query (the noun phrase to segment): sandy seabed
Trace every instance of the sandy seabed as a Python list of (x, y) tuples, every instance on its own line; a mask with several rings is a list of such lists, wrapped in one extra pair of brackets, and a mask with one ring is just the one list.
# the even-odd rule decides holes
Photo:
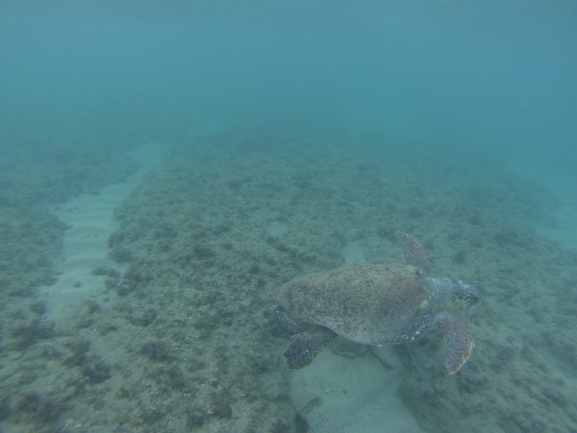
[[(141, 167), (123, 182), (100, 186), (98, 195), (77, 194), (19, 231), (4, 221), (4, 238), (15, 244), (28, 229), (45, 236), (43, 261), (33, 263), (3, 260), (0, 363), (0, 420), (6, 432), (386, 432), (577, 432), (577, 335), (572, 331), (577, 308), (577, 255), (535, 227), (551, 227), (562, 233), (564, 225), (554, 226), (556, 199), (551, 194), (493, 161), (483, 159), (471, 165), (409, 149), (395, 140), (355, 143), (355, 150), (330, 148), (320, 139), (273, 138), (267, 135), (219, 135), (174, 145), (147, 145), (131, 156)], [(395, 229), (411, 233), (425, 245), (433, 265), (433, 276), (452, 276), (481, 286), (484, 302), (468, 314), (477, 344), (470, 360), (454, 377), (444, 371), (445, 350), (440, 332), (432, 330), (414, 344), (370, 349), (338, 342), (322, 352), (310, 367), (294, 372), (286, 371), (282, 355), (290, 339), (272, 320), (276, 287), (294, 277), (351, 263), (380, 260), (403, 260), (393, 236)], [(18, 291), (17, 273), (30, 276), (27, 290)], [(12, 205), (5, 219), (25, 210)], [(59, 274), (50, 276), (51, 260)]]

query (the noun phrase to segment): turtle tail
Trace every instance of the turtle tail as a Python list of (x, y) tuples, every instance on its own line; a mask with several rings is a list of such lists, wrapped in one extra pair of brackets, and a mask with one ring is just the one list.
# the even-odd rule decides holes
[(277, 307), (274, 312), (273, 316), (277, 324), (286, 332), (292, 335), (297, 334), (305, 330), (306, 329), (299, 326), (282, 311), (280, 307)]

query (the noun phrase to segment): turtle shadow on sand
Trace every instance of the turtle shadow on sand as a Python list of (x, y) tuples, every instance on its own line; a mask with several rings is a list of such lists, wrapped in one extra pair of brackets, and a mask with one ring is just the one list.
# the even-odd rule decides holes
[(474, 346), (473, 338), (467, 321), (459, 312), (463, 306), (469, 307), (478, 303), (481, 295), (477, 288), (464, 282), (449, 278), (434, 278), (429, 276), (430, 266), (425, 250), (411, 235), (396, 231), (395, 235), (403, 250), (406, 264), (393, 262), (369, 263), (347, 266), (294, 279), (280, 287), (277, 294), (277, 307), (274, 313), (277, 323), (286, 331), (292, 334), (291, 343), (285, 354), (288, 369), (300, 369), (310, 364), (318, 353), (338, 336), (357, 343), (368, 345), (397, 344), (415, 341), (433, 325), (440, 325), (449, 354), (445, 364), (450, 375), (456, 373), (468, 359)]

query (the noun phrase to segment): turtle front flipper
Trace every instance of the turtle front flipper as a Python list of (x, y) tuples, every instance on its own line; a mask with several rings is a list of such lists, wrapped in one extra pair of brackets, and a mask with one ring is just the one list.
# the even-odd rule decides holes
[(456, 373), (464, 364), (468, 359), (474, 346), (474, 340), (467, 321), (459, 315), (451, 312), (441, 312), (435, 318), (435, 322), (440, 324), (442, 330), (444, 335), (444, 341), (449, 351), (449, 355), (445, 363), (447, 369), (450, 375)]
[(405, 260), (408, 264), (419, 268), (427, 273), (430, 273), (430, 264), (425, 249), (416, 239), (409, 235), (400, 231), (396, 231), (395, 236), (400, 244), (404, 254)]
[(327, 328), (321, 327), (316, 327), (297, 333), (291, 337), (291, 343), (284, 355), (287, 359), (287, 369), (294, 370), (302, 368), (311, 364), (316, 355), (336, 338), (337, 334)]

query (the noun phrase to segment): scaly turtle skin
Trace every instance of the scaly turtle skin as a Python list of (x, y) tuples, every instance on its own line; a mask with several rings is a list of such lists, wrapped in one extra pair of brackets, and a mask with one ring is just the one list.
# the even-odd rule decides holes
[(338, 335), (356, 343), (374, 345), (407, 343), (416, 340), (433, 325), (439, 324), (444, 334), (444, 340), (449, 350), (446, 366), (450, 374), (456, 373), (468, 359), (474, 344), (468, 324), (464, 318), (455, 311), (447, 308), (447, 301), (469, 306), (478, 303), (481, 293), (473, 286), (451, 279), (436, 279), (428, 276), (430, 266), (424, 248), (410, 235), (396, 231), (396, 236), (400, 243), (407, 263), (368, 263), (343, 267), (295, 279), (281, 286), (277, 295), (278, 306), (274, 314), (279, 325), (292, 335), (291, 344), (285, 354), (288, 369), (298, 369), (309, 365), (317, 354)]

